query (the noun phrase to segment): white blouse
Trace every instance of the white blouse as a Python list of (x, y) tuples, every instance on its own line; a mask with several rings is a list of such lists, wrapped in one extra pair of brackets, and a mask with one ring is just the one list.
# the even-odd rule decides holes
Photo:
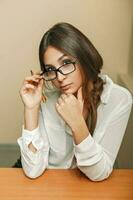
[[(21, 153), (21, 158), (23, 169), (26, 175), (31, 178), (35, 178), (39, 176), (47, 169), (60, 169), (66, 169), (78, 167), (88, 178), (94, 181), (100, 181), (105, 179), (111, 174), (115, 160), (117, 156), (125, 131), (128, 121), (131, 110), (132, 104), (132, 96), (128, 90), (116, 84), (106, 75), (100, 75), (102, 79), (106, 82), (101, 97), (101, 102), (98, 108), (98, 113), (96, 127), (93, 136), (90, 135), (77, 145), (74, 142), (71, 130), (69, 127), (56, 111), (55, 104), (60, 95), (60, 92), (56, 90), (52, 90), (46, 93), (48, 98), (47, 102), (42, 104), (39, 117), (39, 126), (35, 129), (31, 131), (27, 130), (23, 128), (22, 133), (22, 137), (18, 138), (18, 143), (20, 147)], [(32, 143), (37, 150), (34, 154), (28, 147), (29, 143)]]

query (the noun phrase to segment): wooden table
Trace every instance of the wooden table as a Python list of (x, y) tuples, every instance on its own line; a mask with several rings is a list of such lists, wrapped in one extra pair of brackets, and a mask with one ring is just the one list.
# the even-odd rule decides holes
[(0, 168), (0, 200), (59, 200), (133, 200), (133, 170), (114, 170), (111, 176), (106, 180), (99, 182), (93, 182), (86, 178), (78, 169), (63, 170), (55, 169), (57, 170), (50, 169), (45, 171), (43, 175), (36, 179), (30, 179), (25, 176), (22, 169), (8, 168)]

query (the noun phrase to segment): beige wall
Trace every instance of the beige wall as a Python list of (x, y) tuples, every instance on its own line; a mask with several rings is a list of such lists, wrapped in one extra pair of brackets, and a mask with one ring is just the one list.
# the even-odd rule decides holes
[(132, 24), (131, 29), (132, 27), (131, 31), (130, 44), (129, 56), (128, 69), (128, 74), (130, 74), (133, 78), (133, 5), (132, 7)]
[(30, 0), (26, 1), (14, 0), (1, 0), (0, 3), (0, 70), (0, 92), (1, 90), (0, 99), (0, 143), (15, 143), (17, 138), (21, 135), (21, 126), (23, 118), (23, 106), (19, 94), (19, 90), (25, 75), (29, 75), (30, 68), (34, 70), (39, 68), (38, 55), (38, 48), (39, 42), (44, 32), (52, 25), (57, 22), (62, 21), (69, 22), (81, 29), (90, 39), (94, 44), (102, 55), (104, 60), (104, 72), (107, 72), (116, 82), (118, 73), (128, 73), (129, 69), (128, 70), (129, 62), (131, 66), (131, 55), (131, 34), (132, 12), (133, 0), (66, 0), (40, 0), (36, 1)]

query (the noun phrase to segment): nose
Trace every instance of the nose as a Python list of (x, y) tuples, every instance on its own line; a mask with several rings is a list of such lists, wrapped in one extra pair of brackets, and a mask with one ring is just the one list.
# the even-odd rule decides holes
[(58, 70), (57, 75), (57, 80), (61, 82), (66, 78), (66, 75), (61, 74)]

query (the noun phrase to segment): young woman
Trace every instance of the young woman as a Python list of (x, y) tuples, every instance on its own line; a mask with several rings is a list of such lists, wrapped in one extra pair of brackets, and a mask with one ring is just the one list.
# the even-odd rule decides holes
[[(35, 178), (41, 175), (48, 168), (58, 168), (66, 169), (78, 167), (88, 178), (94, 181), (100, 181), (106, 179), (111, 174), (115, 160), (123, 138), (131, 110), (132, 102), (132, 97), (128, 90), (116, 84), (106, 75), (102, 75), (101, 72), (103, 61), (99, 53), (87, 37), (76, 28), (70, 24), (66, 23), (58, 23), (47, 31), (42, 38), (39, 48), (39, 57), (41, 69), (40, 73), (34, 73), (30, 76), (26, 77), (20, 90), (20, 94), (24, 105), (24, 123), (22, 132), (22, 136), (18, 140), (21, 151), (21, 158), (22, 166), (26, 175), (31, 178)], [(43, 104), (42, 100), (42, 92), (45, 92), (47, 99)]]

